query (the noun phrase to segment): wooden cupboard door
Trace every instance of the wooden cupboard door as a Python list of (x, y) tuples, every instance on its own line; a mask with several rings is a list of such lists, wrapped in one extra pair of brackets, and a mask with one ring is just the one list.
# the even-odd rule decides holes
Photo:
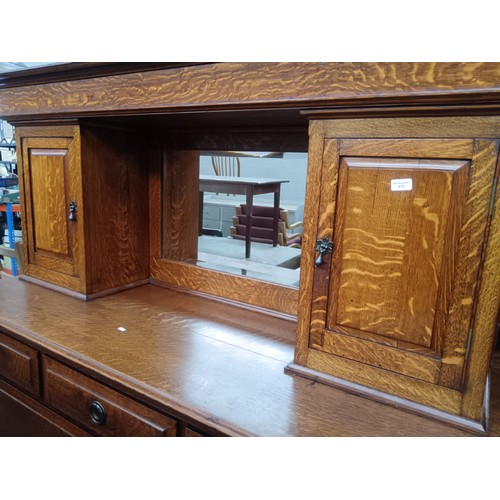
[(498, 146), (497, 141), (483, 140), (350, 140), (326, 140), (323, 161), (326, 173), (322, 181), (324, 188), (320, 202), (318, 239), (327, 238), (333, 242), (333, 250), (314, 271), (313, 295), (309, 347), (345, 359), (455, 390), (461, 390), (473, 327), (473, 315)]
[[(28, 264), (74, 277), (79, 276), (78, 231), (81, 215), (78, 211), (81, 207), (81, 175), (74, 139), (65, 137), (39, 138), (22, 138), (23, 170), (27, 227), (27, 250)], [(76, 203), (77, 211), (73, 221), (69, 220), (71, 202)], [(28, 266), (27, 274), (30, 274)]]

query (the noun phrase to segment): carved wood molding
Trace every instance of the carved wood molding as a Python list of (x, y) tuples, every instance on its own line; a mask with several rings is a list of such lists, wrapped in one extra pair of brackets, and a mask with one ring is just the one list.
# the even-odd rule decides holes
[(138, 66), (139, 72), (100, 76), (0, 89), (0, 116), (10, 119), (127, 115), (222, 110), (310, 109), (369, 106), (457, 106), (456, 112), (470, 106), (486, 106), (485, 113), (492, 105), (496, 110), (500, 100), (500, 65), (496, 63), (217, 63), (144, 71)]

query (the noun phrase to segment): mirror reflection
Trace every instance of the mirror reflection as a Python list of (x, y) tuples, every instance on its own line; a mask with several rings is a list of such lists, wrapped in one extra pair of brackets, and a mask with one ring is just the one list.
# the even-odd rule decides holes
[(307, 161), (307, 153), (291, 153), (225, 151), (221, 152), (202, 152), (200, 156), (199, 174), (199, 188), (200, 204), (199, 209), (198, 266), (290, 286), (298, 287), (299, 282)]

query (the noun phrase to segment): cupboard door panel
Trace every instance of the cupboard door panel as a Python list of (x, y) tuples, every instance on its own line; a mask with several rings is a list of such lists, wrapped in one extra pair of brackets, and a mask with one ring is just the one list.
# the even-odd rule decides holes
[(340, 167), (339, 200), (334, 242), (335, 254), (332, 262), (334, 277), (329, 295), (327, 327), (344, 326), (431, 348), (439, 278), (448, 219), (457, 216), (457, 210), (450, 214), (452, 196), (462, 204), (465, 196), (465, 183), (455, 182), (461, 187), (452, 194), (454, 176), (467, 176), (469, 163), (461, 161), (453, 163), (443, 162), (422, 163), (417, 160), (397, 161), (344, 158)]
[[(398, 140), (367, 140), (365, 151), (361, 140), (326, 140), (323, 161), (324, 176), (322, 182), (325, 187), (319, 205), (317, 238), (332, 237), (334, 250), (313, 273), (310, 347), (336, 356), (460, 391), (464, 381), (468, 339), (473, 325), (473, 307), (488, 216), (488, 209), (498, 144), (490, 140), (462, 140), (458, 146), (449, 141), (441, 149), (436, 140), (430, 141), (426, 152), (426, 140), (405, 139), (401, 144), (401, 155), (397, 158)], [(346, 151), (362, 156), (343, 156), (343, 141)]]
[(78, 194), (81, 177), (76, 164), (76, 153), (73, 138), (23, 138), (23, 153), (25, 197), (26, 212), (30, 222), (27, 228), (28, 264), (55, 271), (72, 276), (78, 276), (78, 263), (77, 234), (78, 214), (74, 222), (68, 221), (70, 201), (78, 202), (80, 198)]
[(34, 245), (37, 250), (43, 250), (64, 256), (70, 257), (70, 246), (68, 242), (68, 230), (66, 218), (65, 177), (65, 163), (67, 163), (68, 150), (42, 150), (32, 149), (30, 153), (31, 180), (33, 207), (34, 230), (35, 234)]

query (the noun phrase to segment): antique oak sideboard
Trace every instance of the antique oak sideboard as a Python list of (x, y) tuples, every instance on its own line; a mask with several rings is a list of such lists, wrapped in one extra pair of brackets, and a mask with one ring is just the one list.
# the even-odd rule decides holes
[[(500, 298), (500, 201), (497, 187), (500, 170), (500, 65), (495, 63), (304, 63), (76, 64), (0, 75), (0, 117), (15, 125), (20, 177), (25, 275), (22, 280), (2, 280), (0, 288), (0, 435), (150, 435), (155, 436), (256, 435), (279, 436), (430, 435), (447, 436), (496, 434), (500, 419), (490, 363), (494, 348)], [(200, 151), (282, 151), (308, 152), (308, 163), (300, 283), (297, 289), (197, 266)]]

